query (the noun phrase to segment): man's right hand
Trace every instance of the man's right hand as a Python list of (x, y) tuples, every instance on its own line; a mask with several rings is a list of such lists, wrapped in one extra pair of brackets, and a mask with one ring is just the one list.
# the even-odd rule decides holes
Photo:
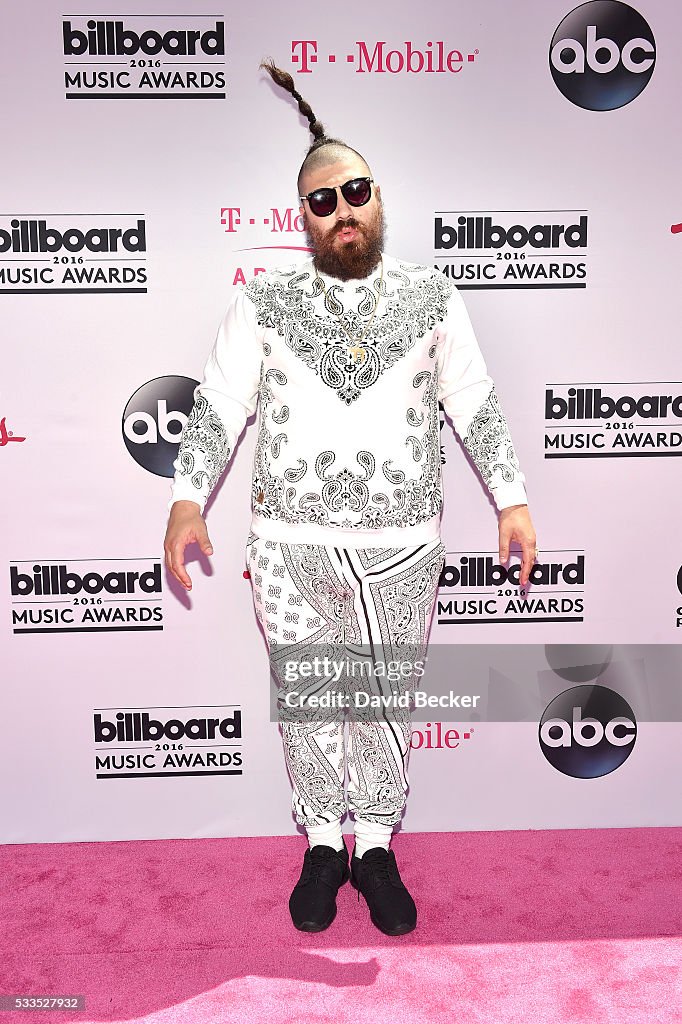
[(192, 587), (192, 582), (185, 569), (184, 556), (185, 547), (192, 542), (197, 542), (202, 552), (208, 556), (214, 553), (208, 534), (205, 522), (201, 514), (198, 503), (188, 500), (179, 500), (172, 504), (164, 544), (166, 565), (170, 573), (189, 591)]

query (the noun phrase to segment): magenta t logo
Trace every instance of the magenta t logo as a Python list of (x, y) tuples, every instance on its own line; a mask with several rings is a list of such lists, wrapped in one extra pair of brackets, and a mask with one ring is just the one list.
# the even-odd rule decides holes
[(311, 73), (311, 69), (309, 65), (317, 62), (317, 42), (312, 40), (294, 40), (292, 43), (292, 63), (296, 64), (301, 63), (298, 73)]

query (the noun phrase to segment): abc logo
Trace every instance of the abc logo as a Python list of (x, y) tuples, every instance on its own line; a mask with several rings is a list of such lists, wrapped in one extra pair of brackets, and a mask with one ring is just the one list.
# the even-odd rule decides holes
[(576, 8), (561, 21), (550, 43), (550, 70), (555, 83), (564, 96), (576, 105), (589, 110), (612, 110), (628, 104), (642, 92), (652, 76), (655, 62), (655, 41), (649, 25), (639, 13), (627, 4), (613, 0), (593, 0)]
[(635, 743), (637, 730), (633, 712), (627, 701), (619, 694), (607, 687), (591, 683), (572, 687), (551, 700), (542, 717), (539, 730), (540, 745), (546, 759), (559, 771), (575, 778), (596, 778), (608, 774), (621, 766), (629, 756)]
[(172, 375), (151, 380), (138, 389), (130, 398), (123, 412), (122, 427), (124, 442), (129, 452), (138, 464), (156, 475), (172, 478), (175, 473), (173, 463), (177, 456), (181, 433), (194, 403), (194, 391), (199, 382), (187, 377)]

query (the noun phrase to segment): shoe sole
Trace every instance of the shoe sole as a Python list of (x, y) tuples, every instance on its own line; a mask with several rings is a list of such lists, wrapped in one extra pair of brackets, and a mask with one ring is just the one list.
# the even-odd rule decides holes
[(337, 914), (336, 909), (327, 922), (321, 923), (310, 921), (301, 922), (300, 924), (293, 922), (295, 927), (300, 931), (309, 932), (319, 932), (327, 929), (333, 922)]
[(356, 889), (364, 898), (369, 910), (370, 918), (375, 927), (385, 934), (391, 936), (401, 935), (406, 934), (412, 931), (416, 928), (416, 924), (403, 923), (398, 925), (393, 929), (388, 929), (381, 925), (375, 918), (364, 896), (355, 881), (351, 876), (350, 882), (354, 889)]

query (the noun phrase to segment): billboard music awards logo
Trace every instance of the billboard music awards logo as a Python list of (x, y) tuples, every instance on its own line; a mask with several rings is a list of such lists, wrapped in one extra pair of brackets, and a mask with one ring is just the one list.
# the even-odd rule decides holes
[(194, 404), (194, 392), (200, 381), (178, 375), (171, 375), (156, 378), (144, 384), (129, 398), (122, 415), (122, 432), (125, 445), (129, 453), (142, 468), (156, 475), (169, 478), (174, 477), (173, 463), (177, 456), (181, 433)]
[(188, 15), (127, 14), (111, 19), (100, 16), (75, 15), (63, 16), (61, 29), (64, 64), (65, 99), (79, 99), (225, 99), (225, 23), (212, 15), (192, 14)]
[(217, 706), (123, 708), (94, 709), (93, 725), (95, 748), (96, 779), (236, 775), (243, 775), (242, 710), (234, 704)]
[(474, 63), (479, 53), (478, 47), (467, 51), (452, 48), (442, 40), (430, 41), (416, 45), (410, 41), (403, 41), (399, 43), (356, 41), (351, 52), (320, 54), (317, 40), (293, 40), (291, 46), (291, 61), (296, 67), (297, 73), (311, 73), (322, 59), (331, 64), (343, 63), (357, 73), (402, 74), (459, 74), (466, 65)]
[(67, 293), (117, 293), (126, 294), (147, 292), (146, 244), (146, 228), (144, 215), (102, 214), (37, 214), (0, 215), (0, 292), (16, 294)]
[(584, 607), (585, 555), (577, 549), (555, 549), (532, 567), (528, 584), (523, 588), (519, 581), (521, 562), (515, 562), (511, 553), (506, 566), (499, 562), (499, 553), (473, 552), (448, 552), (440, 578), (436, 612), (438, 624), (448, 626), (461, 624), (539, 622), (583, 622)]
[(143, 558), (107, 558), (69, 559), (51, 561), (17, 560), (9, 563), (10, 583), (11, 627), (14, 634), (132, 631), (162, 631), (162, 609), (160, 605), (162, 594), (161, 561), (155, 557)]
[(637, 737), (637, 726), (632, 708), (622, 695), (608, 687), (594, 683), (589, 683), (572, 687), (555, 697), (546, 708), (539, 725), (539, 740), (541, 749), (548, 762), (563, 774), (576, 778), (597, 778), (609, 774), (621, 766), (631, 754)]
[(561, 21), (551, 40), (549, 56), (550, 71), (555, 84), (565, 97), (577, 106), (594, 111), (611, 110), (626, 106), (642, 92), (652, 77), (656, 55), (655, 41), (650, 26), (637, 10), (617, 0), (592, 0), (578, 6)]
[(434, 217), (434, 254), (435, 268), (454, 281), (459, 289), (528, 289), (585, 288), (587, 275), (588, 216), (585, 210), (492, 211), (437, 211)]
[(546, 386), (544, 454), (546, 459), (636, 457), (662, 457), (682, 455), (682, 384), (678, 382), (553, 384)]

